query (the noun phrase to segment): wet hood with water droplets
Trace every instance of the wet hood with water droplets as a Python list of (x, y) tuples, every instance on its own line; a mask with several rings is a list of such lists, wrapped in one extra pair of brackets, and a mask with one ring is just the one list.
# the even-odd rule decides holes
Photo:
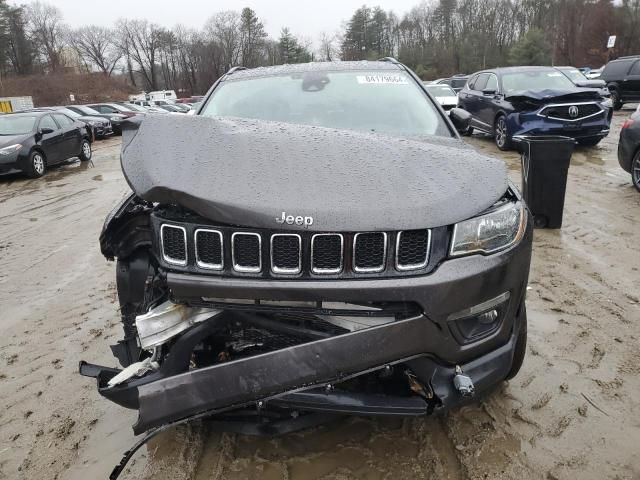
[(504, 194), (508, 186), (506, 168), (503, 162), (480, 154), (460, 140), (429, 136), (418, 140), (371, 133), (234, 118), (219, 119), (195, 116), (147, 115), (144, 121), (132, 121), (124, 131), (121, 160), (125, 177), (135, 193), (146, 201), (181, 205), (215, 222), (250, 227), (301, 230), (303, 226), (276, 223), (284, 211), (287, 215), (313, 217), (313, 223), (307, 229), (317, 231), (366, 231), (426, 228), (452, 224), (471, 217), (491, 206)]

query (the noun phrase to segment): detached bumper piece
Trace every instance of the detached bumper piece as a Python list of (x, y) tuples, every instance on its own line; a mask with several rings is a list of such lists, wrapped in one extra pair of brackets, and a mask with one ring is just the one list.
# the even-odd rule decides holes
[[(175, 374), (180, 365), (188, 364), (192, 349), (214, 325), (236, 318), (227, 313), (221, 313), (216, 318), (195, 326), (180, 337), (172, 347), (171, 361), (165, 361), (159, 370), (110, 388), (108, 383), (120, 370), (80, 363), (80, 374), (98, 379), (98, 391), (107, 398), (125, 407), (139, 409), (139, 416), (133, 432), (139, 434), (153, 428), (205, 413), (212, 415), (248, 407), (264, 410), (270, 407), (340, 414), (373, 415), (423, 415), (464, 402), (466, 398), (453, 383), (457, 373), (455, 365), (442, 365), (425, 353), (438, 338), (435, 325), (422, 315), (416, 317), (297, 345), (262, 354)], [(485, 390), (506, 377), (512, 361), (513, 339), (502, 347), (461, 367), (465, 375), (473, 380), (476, 393)], [(416, 384), (399, 395), (360, 392), (342, 388), (350, 380), (373, 373), (382, 375), (395, 369), (411, 375)]]

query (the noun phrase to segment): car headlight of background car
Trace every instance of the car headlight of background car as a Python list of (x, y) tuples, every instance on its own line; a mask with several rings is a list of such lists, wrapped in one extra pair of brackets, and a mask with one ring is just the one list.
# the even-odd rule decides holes
[(507, 248), (519, 242), (524, 234), (526, 218), (523, 202), (512, 202), (486, 214), (463, 221), (454, 226), (453, 237), (449, 256), (455, 257), (477, 253), (484, 254), (491, 254)]
[(16, 152), (22, 148), (22, 144), (14, 144), (0, 149), (0, 155), (8, 155), (12, 154)]
[(113, 122), (117, 122), (121, 120), (120, 117), (117, 117), (113, 116), (115, 117), (110, 117), (110, 121)]

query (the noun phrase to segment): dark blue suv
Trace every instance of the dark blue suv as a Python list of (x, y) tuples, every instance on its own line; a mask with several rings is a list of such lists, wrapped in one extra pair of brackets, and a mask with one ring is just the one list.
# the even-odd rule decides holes
[(502, 150), (511, 150), (513, 137), (517, 135), (560, 135), (575, 138), (581, 145), (592, 146), (608, 135), (612, 114), (611, 101), (603, 98), (597, 89), (578, 88), (562, 73), (551, 67), (509, 67), (482, 71), (472, 75), (463, 89), (459, 92), (458, 105), (472, 114), (470, 133), (475, 129), (494, 135), (497, 147)]

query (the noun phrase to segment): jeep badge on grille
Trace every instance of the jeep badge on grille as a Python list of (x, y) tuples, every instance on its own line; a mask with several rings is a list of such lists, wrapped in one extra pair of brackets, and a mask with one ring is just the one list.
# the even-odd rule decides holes
[(307, 228), (313, 224), (313, 217), (309, 216), (299, 216), (287, 215), (285, 211), (281, 212), (281, 217), (276, 217), (275, 219), (277, 223), (281, 224), (296, 225), (303, 226)]

